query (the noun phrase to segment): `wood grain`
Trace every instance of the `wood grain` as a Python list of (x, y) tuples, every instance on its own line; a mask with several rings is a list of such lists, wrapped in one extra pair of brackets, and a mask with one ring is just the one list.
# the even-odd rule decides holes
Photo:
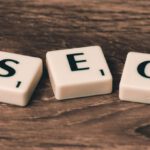
[[(118, 87), (126, 55), (130, 51), (145, 52), (150, 53), (150, 0), (75, 0), (0, 0), (0, 50), (33, 56), (40, 57), (44, 60), (44, 72), (43, 77), (36, 90), (28, 107), (23, 108), (0, 103), (0, 149), (3, 150), (45, 150), (49, 149), (56, 150), (96, 150), (100, 149), (105, 150), (146, 150), (150, 149), (150, 105), (125, 102), (120, 102), (118, 96)], [(60, 101), (56, 101), (54, 97), (48, 77), (45, 62), (45, 55), (47, 51), (68, 48), (87, 46), (92, 46), (95, 45), (101, 45), (104, 51), (107, 60), (114, 78), (114, 89), (113, 93), (109, 95), (99, 96)]]

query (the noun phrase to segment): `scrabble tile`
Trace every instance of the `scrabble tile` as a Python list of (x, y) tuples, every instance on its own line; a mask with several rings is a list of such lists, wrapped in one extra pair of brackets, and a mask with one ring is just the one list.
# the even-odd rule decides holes
[(102, 51), (100, 47), (96, 46), (95, 46), (90, 47), (78, 48), (63, 50), (55, 51), (48, 52), (46, 56), (47, 58), (47, 65), (50, 78), (52, 85), (53, 90), (56, 98), (57, 99), (59, 100), (72, 98), (89, 96), (103, 94), (107, 94), (112, 92), (112, 76), (108, 67), (107, 63), (105, 59)]
[(23, 106), (27, 105), (28, 102), (42, 74), (42, 60), (38, 58), (21, 55), (10, 53), (4, 52), (0, 52), (0, 102), (17, 105), (19, 106)]
[(150, 103), (150, 54), (139, 53), (135, 52), (130, 52), (127, 56), (127, 57), (120, 84), (119, 96), (121, 100), (124, 100), (133, 102), (146, 103)]

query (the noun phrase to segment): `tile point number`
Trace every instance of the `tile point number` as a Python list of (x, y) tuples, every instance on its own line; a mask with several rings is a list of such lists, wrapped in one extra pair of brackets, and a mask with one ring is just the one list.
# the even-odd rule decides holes
[(21, 84), (21, 81), (18, 81), (16, 87), (17, 88), (19, 88)]
[(105, 76), (104, 70), (102, 69), (100, 69), (100, 72), (102, 76)]

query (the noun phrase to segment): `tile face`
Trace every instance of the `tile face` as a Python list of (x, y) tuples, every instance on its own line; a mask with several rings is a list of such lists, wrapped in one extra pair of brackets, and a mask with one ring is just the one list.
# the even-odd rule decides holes
[(89, 96), (103, 94), (111, 93), (112, 91), (112, 77), (102, 51), (100, 47), (97, 46), (78, 48), (63, 50), (47, 52), (47, 62), (48, 70), (53, 89), (56, 99), (60, 100), (63, 99), (67, 99), (72, 98)]
[(120, 84), (119, 96), (121, 100), (131, 101), (135, 102), (146, 103), (150, 103), (150, 54), (138, 53), (134, 52), (130, 52), (127, 57)]
[(16, 105), (21, 106), (26, 106), (42, 74), (42, 60), (39, 58), (32, 57), (21, 55), (10, 53), (4, 52), (0, 52), (0, 102), (2, 102)]

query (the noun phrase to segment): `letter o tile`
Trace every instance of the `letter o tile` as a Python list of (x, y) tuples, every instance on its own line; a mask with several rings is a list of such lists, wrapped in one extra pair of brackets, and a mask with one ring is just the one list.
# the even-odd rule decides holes
[(144, 103), (149, 103), (150, 105), (150, 54), (141, 53), (135, 52), (129, 52), (127, 56), (123, 72), (120, 84), (119, 92), (119, 96), (120, 100), (135, 102)]

